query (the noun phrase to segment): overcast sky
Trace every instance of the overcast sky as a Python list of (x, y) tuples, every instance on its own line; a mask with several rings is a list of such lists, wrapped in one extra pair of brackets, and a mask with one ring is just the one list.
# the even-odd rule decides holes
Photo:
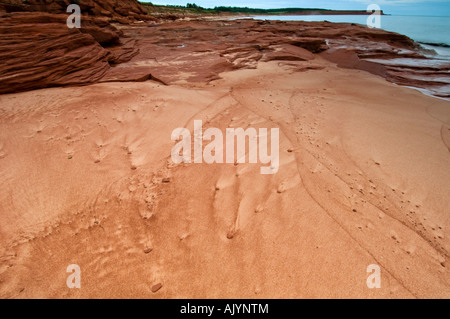
[(385, 13), (393, 14), (416, 15), (427, 15), (450, 16), (450, 0), (359, 0), (277, 0), (249, 0), (245, 1), (233, 0), (153, 0), (139, 0), (142, 2), (151, 2), (155, 4), (185, 5), (189, 2), (208, 8), (212, 8), (216, 6), (230, 6), (258, 8), (279, 8), (290, 7), (313, 8), (335, 9), (346, 10), (344, 9), (365, 10), (368, 4), (373, 3), (378, 4)]

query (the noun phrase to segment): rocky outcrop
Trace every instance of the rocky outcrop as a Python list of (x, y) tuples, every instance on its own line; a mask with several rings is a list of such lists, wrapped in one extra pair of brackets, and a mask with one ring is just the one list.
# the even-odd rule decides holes
[(121, 42), (120, 38), (121, 32), (105, 21), (86, 17), (84, 21), (84, 27), (80, 29), (71, 29), (66, 26), (67, 15), (28, 12), (20, 13), (2, 14), (0, 28), (0, 93), (8, 93), (55, 86), (70, 85), (76, 85), (99, 82), (113, 65), (130, 60), (138, 52), (134, 41)]
[[(167, 83), (179, 81), (181, 77), (189, 81), (207, 82), (217, 78), (220, 72), (244, 68), (256, 68), (259, 61), (300, 61), (311, 60), (318, 53), (341, 66), (362, 69), (388, 78), (390, 69), (380, 64), (363, 60), (376, 57), (382, 59), (411, 58), (424, 59), (417, 44), (406, 36), (377, 29), (370, 29), (364, 26), (345, 23), (286, 21), (260, 21), (248, 19), (241, 20), (207, 21), (182, 21), (150, 27), (146, 26), (127, 26), (122, 29), (126, 37), (139, 38), (140, 53), (129, 62), (120, 67), (137, 68), (141, 71), (146, 67), (148, 73), (151, 73)], [(389, 79), (399, 79), (398, 75)]]
[(146, 22), (114, 26), (105, 18), (84, 16), (81, 29), (69, 29), (65, 24), (68, 14), (54, 14), (30, 12), (2, 14), (0, 25), (0, 94), (61, 85), (77, 85), (109, 81), (140, 81), (154, 79), (167, 84), (182, 81), (206, 83), (219, 78), (221, 72), (245, 68), (256, 68), (259, 61), (277, 61), (292, 62), (313, 60), (316, 53), (343, 67), (362, 69), (384, 77), (395, 83), (424, 87), (436, 86), (439, 96), (447, 96), (448, 88), (443, 91), (438, 88), (447, 83), (442, 78), (448, 78), (449, 66), (439, 66), (435, 71), (415, 63), (404, 65), (397, 60), (408, 59), (421, 62), (427, 60), (416, 43), (403, 35), (346, 23), (261, 21), (247, 19), (206, 21), (207, 20), (182, 21), (158, 24)]
[[(135, 0), (4, 0), (0, 0), (0, 94), (55, 86), (88, 84), (100, 81), (113, 66), (128, 61), (138, 53), (137, 42), (133, 39), (122, 38), (122, 32), (112, 25), (111, 22), (129, 23), (139, 20), (147, 20), (152, 19), (144, 8)], [(68, 15), (67, 8), (70, 3), (79, 4), (81, 11), (81, 29), (71, 29), (67, 27), (66, 22)], [(144, 79), (142, 75), (128, 75), (127, 80)]]
[(69, 4), (78, 4), (83, 15), (108, 18), (113, 21), (123, 22), (127, 23), (136, 19), (148, 19), (147, 11), (135, 0), (55, 0), (51, 1), (45, 0), (0, 0), (0, 11), (8, 12), (42, 12), (58, 14), (61, 13), (65, 13)]

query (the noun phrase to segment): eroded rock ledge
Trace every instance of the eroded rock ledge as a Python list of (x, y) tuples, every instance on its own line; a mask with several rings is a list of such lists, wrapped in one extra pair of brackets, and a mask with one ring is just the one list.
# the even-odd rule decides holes
[(344, 23), (287, 21), (261, 21), (246, 19), (239, 20), (205, 21), (200, 20), (190, 21), (181, 21), (150, 26), (144, 24), (125, 26), (121, 28), (125, 36), (138, 39), (140, 51), (134, 58), (109, 74), (124, 72), (148, 72), (167, 83), (183, 80), (190, 82), (207, 82), (218, 78), (220, 72), (245, 68), (255, 68), (259, 61), (293, 61), (312, 60), (316, 53), (342, 67), (361, 69), (383, 77), (394, 83), (425, 88), (436, 88), (435, 95), (447, 97), (450, 93), (443, 79), (447, 78), (450, 84), (449, 74), (450, 64), (430, 66), (435, 62), (427, 58), (423, 49), (411, 39), (403, 35), (360, 25)]
[(153, 19), (152, 17), (147, 15), (147, 11), (135, 0), (78, 0), (74, 1), (68, 0), (54, 0), (50, 1), (46, 0), (23, 0), (19, 1), (15, 0), (0, 0), (0, 11), (7, 12), (43, 12), (57, 14), (66, 13), (67, 6), (73, 3), (79, 5), (82, 12), (85, 15), (97, 17), (103, 17), (109, 21), (116, 21), (122, 23), (128, 23), (138, 19), (144, 20)]
[(83, 27), (79, 29), (71, 29), (66, 26), (67, 15), (42, 13), (12, 13), (2, 15), (0, 26), (0, 93), (8, 93), (55, 86), (88, 84), (98, 82), (113, 65), (127, 61), (137, 54), (138, 50), (133, 39), (121, 39), (122, 33), (106, 21), (89, 17), (83, 17)]
[[(23, 12), (1, 13), (0, 32), (0, 94), (55, 86), (78, 85), (111, 81), (142, 81), (153, 78), (169, 84), (181, 80), (192, 82), (208, 82), (218, 78), (221, 72), (245, 68), (255, 68), (259, 61), (287, 60), (292, 61), (312, 60), (315, 54), (319, 54), (332, 61), (346, 67), (363, 69), (384, 77), (395, 83), (425, 87), (436, 84), (425, 79), (426, 69), (401, 65), (377, 63), (366, 61), (372, 59), (391, 60), (395, 58), (425, 59), (418, 45), (406, 36), (347, 23), (239, 20), (205, 20), (181, 21), (157, 24), (153, 21), (125, 24), (113, 24), (94, 6), (90, 11), (101, 16), (82, 16), (82, 29), (69, 29), (66, 25), (67, 14), (58, 14), (38, 12)], [(444, 67), (430, 72), (447, 75), (450, 67)]]

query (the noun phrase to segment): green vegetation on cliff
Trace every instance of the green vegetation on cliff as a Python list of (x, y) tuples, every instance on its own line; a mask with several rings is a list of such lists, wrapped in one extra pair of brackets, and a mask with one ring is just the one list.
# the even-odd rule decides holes
[(175, 15), (221, 15), (219, 14), (228, 15), (297, 15), (307, 14), (326, 15), (348, 15), (352, 14), (357, 15), (365, 14), (366, 15), (371, 13), (364, 11), (348, 10), (342, 11), (314, 8), (291, 8), (269, 9), (260, 9), (244, 7), (233, 7), (219, 6), (212, 9), (199, 6), (194, 3), (189, 3), (185, 6), (167, 5), (155, 5), (151, 3), (140, 3), (146, 8), (150, 14), (163, 15), (161, 14), (168, 15), (172, 14)]

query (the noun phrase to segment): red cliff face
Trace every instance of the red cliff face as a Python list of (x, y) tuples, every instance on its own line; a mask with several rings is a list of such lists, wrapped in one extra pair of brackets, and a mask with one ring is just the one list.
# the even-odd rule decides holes
[(25, 0), (21, 1), (13, 0), (0, 0), (0, 11), (9, 12), (35, 12), (60, 13), (66, 13), (67, 6), (72, 3), (80, 6), (83, 15), (86, 15), (100, 17), (108, 17), (113, 20), (117, 20), (120, 22), (125, 22), (134, 19), (143, 19), (147, 18), (145, 9), (135, 0), (56, 0), (52, 1), (44, 0)]
[(121, 32), (104, 20), (88, 17), (82, 17), (82, 28), (67, 28), (66, 21), (68, 14), (53, 14), (38, 12), (23, 12), (19, 13), (0, 14), (0, 94), (63, 85), (77, 85), (98, 82), (113, 65), (126, 61), (136, 54), (135, 41), (131, 39), (121, 39)]
[[(149, 18), (146, 12), (136, 0), (56, 0), (52, 1), (44, 0), (0, 0), (0, 94), (63, 85), (75, 85), (98, 82), (113, 65), (127, 61), (137, 53), (135, 46), (136, 41), (129, 39), (121, 39), (122, 33), (109, 23), (113, 22), (128, 23), (135, 21)], [(69, 15), (66, 11), (67, 6), (72, 3), (79, 4), (82, 15), (80, 29), (69, 29), (65, 23)]]

